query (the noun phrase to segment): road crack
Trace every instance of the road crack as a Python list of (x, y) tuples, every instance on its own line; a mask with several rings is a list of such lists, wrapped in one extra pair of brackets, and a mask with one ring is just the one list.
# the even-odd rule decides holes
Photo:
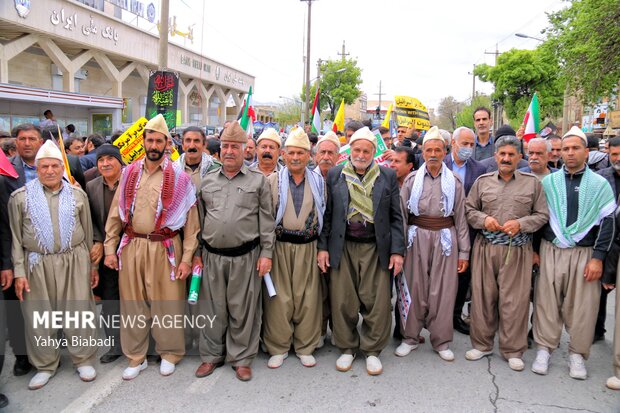
[(495, 393), (493, 394), (489, 394), (489, 400), (490, 402), (493, 406), (494, 412), (497, 413), (498, 410), (497, 405), (497, 400), (499, 399), (499, 395), (500, 391), (498, 386), (496, 382), (496, 375), (492, 372), (491, 367), (491, 357), (487, 357), (488, 365), (488, 372), (491, 377), (492, 383), (495, 389)]

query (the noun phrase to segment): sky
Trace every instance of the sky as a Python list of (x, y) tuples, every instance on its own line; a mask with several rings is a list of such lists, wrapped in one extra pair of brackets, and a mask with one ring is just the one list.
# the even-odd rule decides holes
[[(471, 98), (473, 64), (493, 64), (495, 57), (492, 53), (497, 48), (500, 53), (512, 49), (534, 49), (539, 41), (516, 37), (515, 32), (542, 38), (541, 30), (549, 25), (545, 12), (557, 11), (568, 4), (563, 0), (522, 0), (518, 1), (488, 0), (475, 1), (441, 0), (422, 1), (410, 0), (355, 1), (351, 0), (318, 0), (312, 3), (312, 20), (310, 67), (311, 78), (316, 78), (316, 59), (338, 59), (344, 39), (349, 57), (356, 58), (362, 71), (362, 90), (370, 100), (377, 100), (381, 81), (384, 101), (392, 99), (394, 95), (405, 95), (417, 98), (428, 107), (436, 108), (442, 97), (452, 96), (461, 101)], [(307, 10), (307, 3), (300, 0), (171, 0), (170, 15), (176, 15), (179, 30), (194, 23), (194, 44), (184, 43), (187, 47), (255, 77), (254, 102), (284, 102), (283, 97), (298, 96), (304, 81), (304, 65)], [(492, 85), (485, 84), (476, 79), (476, 92), (492, 93)]]

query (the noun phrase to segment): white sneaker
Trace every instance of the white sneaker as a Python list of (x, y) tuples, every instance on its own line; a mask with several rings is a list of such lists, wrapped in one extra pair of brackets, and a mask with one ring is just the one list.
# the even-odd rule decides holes
[(570, 367), (569, 373), (570, 377), (580, 380), (585, 380), (587, 377), (587, 372), (584, 360), (581, 354), (571, 353), (569, 356), (569, 369)]
[(620, 378), (616, 376), (612, 376), (607, 380), (606, 384), (609, 389), (616, 390), (620, 390)]
[(325, 337), (323, 334), (320, 338), (317, 346), (316, 349), (318, 349), (322, 348), (325, 344)]
[(163, 376), (169, 376), (173, 374), (175, 370), (175, 364), (172, 363), (162, 358), (160, 365), (160, 374)]
[(366, 363), (367, 373), (370, 375), (380, 375), (382, 372), (382, 366), (381, 362), (378, 357), (374, 356), (368, 356), (366, 359)]
[(444, 349), (446, 350), (442, 350), (438, 351), (438, 354), (442, 360), (450, 362), (453, 361), (454, 361), (454, 353), (449, 349)]
[(467, 351), (465, 355), (465, 358), (470, 361), (474, 361), (479, 360), (484, 357), (492, 355), (493, 351), (481, 351), (476, 349), (472, 349), (468, 351)]
[(316, 361), (315, 357), (311, 354), (309, 355), (305, 355), (297, 354), (297, 356), (300, 360), (302, 365), (305, 367), (313, 367), (316, 365)]
[(400, 342), (402, 343), (396, 348), (394, 354), (399, 357), (403, 357), (407, 356), (410, 352), (416, 349), (417, 349), (418, 345), (410, 345), (404, 342)]
[(86, 365), (85, 366), (81, 366), (77, 368), (77, 371), (81, 380), (85, 382), (89, 382), (95, 380), (96, 376), (96, 372), (94, 368), (94, 367)]
[(510, 368), (515, 371), (521, 371), (525, 368), (524, 363), (521, 358), (515, 358), (509, 358), (508, 363)]
[(353, 361), (355, 357), (355, 355), (349, 354), (342, 354), (337, 360), (336, 364), (336, 368), (338, 371), (345, 372), (349, 371), (351, 369)]
[(538, 349), (536, 358), (532, 365), (531, 371), (535, 373), (542, 375), (546, 375), (548, 372), (549, 363), (550, 357), (550, 353), (545, 349)]
[(271, 356), (267, 364), (268, 368), (275, 369), (281, 367), (284, 361), (288, 356), (288, 352), (284, 354), (280, 354)]
[(28, 387), (31, 390), (36, 390), (41, 388), (45, 386), (53, 375), (54, 374), (44, 371), (40, 371), (35, 374), (30, 381)]
[(142, 364), (139, 365), (134, 367), (127, 367), (123, 372), (122, 376), (123, 380), (132, 380), (136, 378), (140, 373), (142, 371), (148, 367), (148, 364), (146, 359), (145, 359)]

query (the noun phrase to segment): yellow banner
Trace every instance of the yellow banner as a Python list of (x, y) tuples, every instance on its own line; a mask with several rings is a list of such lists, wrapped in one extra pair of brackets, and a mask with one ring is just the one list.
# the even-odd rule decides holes
[[(112, 143), (119, 148), (123, 161), (127, 164), (129, 164), (136, 160), (143, 158), (145, 154), (143, 138), (144, 128), (148, 121), (145, 117), (141, 117), (119, 137)], [(170, 158), (174, 161), (179, 158), (179, 152), (174, 148)]]
[(399, 126), (413, 127), (418, 130), (426, 130), (430, 129), (430, 122), (427, 108), (417, 99), (407, 96), (395, 96), (395, 104), (393, 109), (397, 116)]

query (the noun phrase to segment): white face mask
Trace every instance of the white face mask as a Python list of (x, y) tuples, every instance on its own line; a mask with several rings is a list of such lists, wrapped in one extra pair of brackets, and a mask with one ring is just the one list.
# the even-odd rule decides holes
[(473, 148), (464, 147), (460, 147), (457, 152), (458, 157), (463, 161), (466, 161), (472, 157), (473, 153)]

